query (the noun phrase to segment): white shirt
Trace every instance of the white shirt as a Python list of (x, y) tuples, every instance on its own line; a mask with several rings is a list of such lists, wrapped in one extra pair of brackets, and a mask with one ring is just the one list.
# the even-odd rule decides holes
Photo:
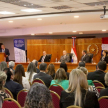
[(2, 52), (5, 52), (5, 49), (2, 49)]

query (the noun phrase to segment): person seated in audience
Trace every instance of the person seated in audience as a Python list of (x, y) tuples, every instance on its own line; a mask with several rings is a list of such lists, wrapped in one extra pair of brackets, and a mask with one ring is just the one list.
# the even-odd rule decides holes
[(102, 55), (100, 59), (100, 61), (106, 61), (104, 62), (108, 63), (108, 55), (107, 57), (108, 51), (104, 50), (103, 49)]
[(46, 74), (47, 70), (47, 64), (45, 63), (41, 63), (40, 66), (40, 73), (36, 73), (38, 74), (34, 75), (34, 78), (32, 79), (34, 79), (38, 78), (42, 80), (49, 89), (50, 84), (52, 80), (52, 77), (50, 75)]
[(69, 106), (73, 105), (78, 106), (84, 108), (100, 108), (99, 105), (98, 99), (95, 93), (90, 91), (88, 91), (88, 85), (86, 75), (81, 70), (77, 69), (73, 69), (70, 74), (69, 79), (69, 86), (67, 90), (61, 92), (60, 103), (60, 108), (67, 108)]
[(54, 80), (55, 74), (55, 68), (54, 64), (49, 64), (47, 70), (47, 74), (51, 75)]
[(70, 59), (68, 55), (67, 54), (66, 50), (63, 51), (63, 56), (61, 56), (60, 61), (61, 62), (69, 62)]
[(51, 97), (49, 89), (44, 85), (39, 83), (34, 83), (31, 87), (27, 94), (25, 102), (24, 108), (54, 108), (53, 105), (52, 101), (52, 97)]
[(46, 51), (43, 51), (43, 57), (42, 55), (39, 61), (40, 62), (50, 62), (49, 57), (49, 55), (48, 57)]
[(30, 87), (29, 81), (28, 80), (25, 76), (24, 67), (20, 64), (19, 63), (16, 67), (15, 71), (14, 80), (16, 82), (20, 84), (25, 88), (23, 89), (29, 89)]
[(4, 61), (0, 63), (0, 71), (3, 71), (6, 67), (7, 69), (7, 63)]
[(12, 70), (14, 74), (15, 69), (14, 71), (15, 62), (11, 61), (9, 63), (9, 68), (12, 69)]
[(65, 71), (67, 76), (67, 80), (69, 80), (69, 73), (66, 71), (68, 70), (67, 65), (65, 62), (63, 62), (60, 64), (60, 68), (63, 68)]
[(105, 73), (106, 68), (107, 70), (107, 65), (105, 61), (100, 61), (97, 65), (97, 70), (94, 72), (90, 72), (87, 77), (88, 80), (93, 80), (91, 81), (97, 80), (101, 82), (103, 85), (104, 83), (105, 88), (106, 87), (104, 79)]
[(103, 89), (101, 89), (100, 93), (100, 97), (104, 96), (108, 96), (108, 71), (105, 75), (105, 79), (104, 77), (105, 81), (106, 86), (107, 84), (107, 88)]
[(65, 90), (68, 88), (69, 84), (69, 80), (67, 80), (67, 76), (65, 70), (63, 68), (59, 68), (55, 74), (55, 76), (54, 80), (51, 81), (51, 85), (54, 84), (58, 84), (62, 86)]
[(36, 73), (39, 73), (40, 71), (38, 68), (38, 61), (36, 60), (31, 61), (35, 64), (36, 68)]
[(27, 70), (27, 72), (25, 72), (25, 75), (28, 80), (32, 83), (34, 75), (38, 73), (36, 73), (36, 68), (34, 64), (32, 62), (28, 65)]
[(79, 61), (78, 67), (85, 67), (85, 62), (81, 61), (80, 63)]
[(0, 97), (0, 108), (2, 108), (2, 106), (3, 100), (1, 96)]
[(6, 72), (7, 76), (7, 79), (5, 84), (5, 88), (9, 89), (13, 95), (14, 99), (17, 99), (17, 95), (19, 91), (23, 89), (22, 85), (21, 85), (18, 83), (13, 81), (14, 75), (10, 70), (10, 68), (7, 68), (4, 70), (8, 72)]
[(0, 71), (0, 95), (4, 101), (5, 98), (11, 98), (11, 96), (9, 94), (5, 93), (4, 86), (6, 82), (7, 76), (5, 72), (4, 71)]

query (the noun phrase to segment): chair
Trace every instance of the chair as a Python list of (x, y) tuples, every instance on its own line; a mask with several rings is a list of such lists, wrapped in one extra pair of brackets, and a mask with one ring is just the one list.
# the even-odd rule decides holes
[(47, 54), (47, 55), (49, 58), (49, 63), (51, 60), (52, 54)]
[(41, 79), (37, 78), (33, 80), (32, 84), (36, 82), (39, 83), (44, 84), (45, 86), (45, 84)]
[(96, 88), (100, 94), (101, 89), (106, 89), (103, 87), (96, 87)]
[(13, 97), (13, 95), (9, 89), (5, 88), (3, 89), (5, 89), (5, 93), (9, 94), (11, 97), (12, 99)]
[(28, 92), (28, 90), (23, 90), (19, 91), (19, 92), (17, 96), (17, 99), (18, 103), (22, 106), (20, 107), (24, 107), (25, 100)]
[(15, 100), (11, 98), (8, 98), (4, 99), (4, 101), (2, 107), (3, 108), (21, 108), (20, 104)]
[(71, 105), (73, 106), (69, 106), (66, 108), (80, 108), (82, 107)]
[(54, 107), (55, 108), (60, 108), (59, 104), (60, 102), (60, 96), (55, 92), (50, 90), (50, 94), (51, 94)]
[(57, 84), (52, 84), (49, 88), (49, 90), (56, 92), (59, 96), (61, 96), (61, 92), (64, 90), (62, 86)]
[(68, 55), (70, 59), (69, 62), (71, 62), (73, 54), (74, 53), (67, 53), (67, 55)]
[(105, 87), (101, 82), (97, 81), (93, 81), (93, 82), (96, 88), (97, 87), (104, 87), (105, 89)]
[(108, 96), (103, 96), (98, 99), (100, 107), (101, 108), (108, 108)]

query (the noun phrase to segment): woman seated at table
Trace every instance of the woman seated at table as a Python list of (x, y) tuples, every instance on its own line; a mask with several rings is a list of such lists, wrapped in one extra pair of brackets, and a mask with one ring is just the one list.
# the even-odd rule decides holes
[(108, 58), (107, 53), (108, 55), (108, 51), (104, 50), (103, 49), (102, 55), (100, 61), (106, 61), (104, 62), (108, 63)]
[(88, 91), (88, 86), (87, 79), (85, 75), (81, 70), (77, 69), (73, 69), (70, 74), (69, 79), (69, 86), (67, 90), (61, 92), (60, 104), (60, 108), (67, 108), (67, 107), (72, 105), (79, 106), (83, 108), (100, 108), (99, 105), (98, 98), (97, 98), (95, 93), (90, 91)]
[(65, 70), (63, 68), (59, 68), (55, 74), (55, 76), (54, 80), (51, 81), (51, 85), (54, 84), (58, 84), (62, 86), (65, 90), (68, 88), (69, 84), (69, 80), (67, 80), (67, 76)]

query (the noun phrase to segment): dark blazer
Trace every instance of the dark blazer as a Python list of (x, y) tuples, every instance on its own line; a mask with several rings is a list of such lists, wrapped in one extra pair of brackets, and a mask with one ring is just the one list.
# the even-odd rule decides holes
[[(87, 94), (86, 91), (87, 90), (82, 89), (84, 90), (81, 90), (82, 94), (82, 100), (81, 98), (82, 102), (82, 106), (80, 107), (85, 108), (101, 108), (99, 106), (98, 99), (95, 93), (96, 92), (93, 92), (87, 91)], [(73, 97), (75, 96), (74, 92), (72, 93), (67, 93), (66, 91), (62, 91), (61, 93), (60, 104), (60, 108), (67, 108), (69, 106), (74, 105), (75, 98)]]
[(101, 55), (100, 61), (106, 61), (104, 62), (108, 63), (108, 56), (107, 56), (102, 60), (103, 55), (102, 57)]
[(69, 62), (70, 60), (69, 56), (67, 54), (65, 58), (63, 57), (65, 56), (61, 56), (60, 61), (61, 62)]
[(19, 91), (23, 89), (22, 85), (21, 85), (18, 83), (11, 80), (7, 81), (6, 82), (5, 87), (10, 90), (13, 95), (14, 99), (17, 99), (17, 95)]
[(101, 89), (100, 93), (100, 97), (104, 96), (108, 96), (108, 87), (104, 89)]
[[(44, 62), (50, 62), (50, 60), (49, 56), (45, 55), (47, 56), (45, 57)], [(38, 62), (42, 62), (41, 61), (43, 57), (42, 55), (40, 59)]]
[[(8, 49), (6, 47), (5, 49), (5, 54), (9, 56), (7, 57), (6, 58), (6, 62), (10, 61), (9, 60), (9, 57), (10, 53)], [(0, 52), (2, 52), (2, 50), (1, 48)]]
[(86, 63), (91, 63), (91, 59), (90, 59), (89, 55), (85, 54), (87, 55), (81, 57), (81, 61), (85, 62)]
[(50, 84), (53, 79), (51, 76), (43, 72), (40, 72), (35, 75), (34, 76), (33, 80), (37, 78), (41, 79), (49, 89)]
[(100, 70), (95, 70), (97, 71), (88, 73), (87, 79), (89, 80), (93, 80), (91, 81), (96, 80), (97, 80), (104, 84), (106, 88), (105, 80), (104, 79), (105, 73), (104, 72)]
[(37, 67), (36, 69), (36, 73), (39, 73), (40, 71)]

